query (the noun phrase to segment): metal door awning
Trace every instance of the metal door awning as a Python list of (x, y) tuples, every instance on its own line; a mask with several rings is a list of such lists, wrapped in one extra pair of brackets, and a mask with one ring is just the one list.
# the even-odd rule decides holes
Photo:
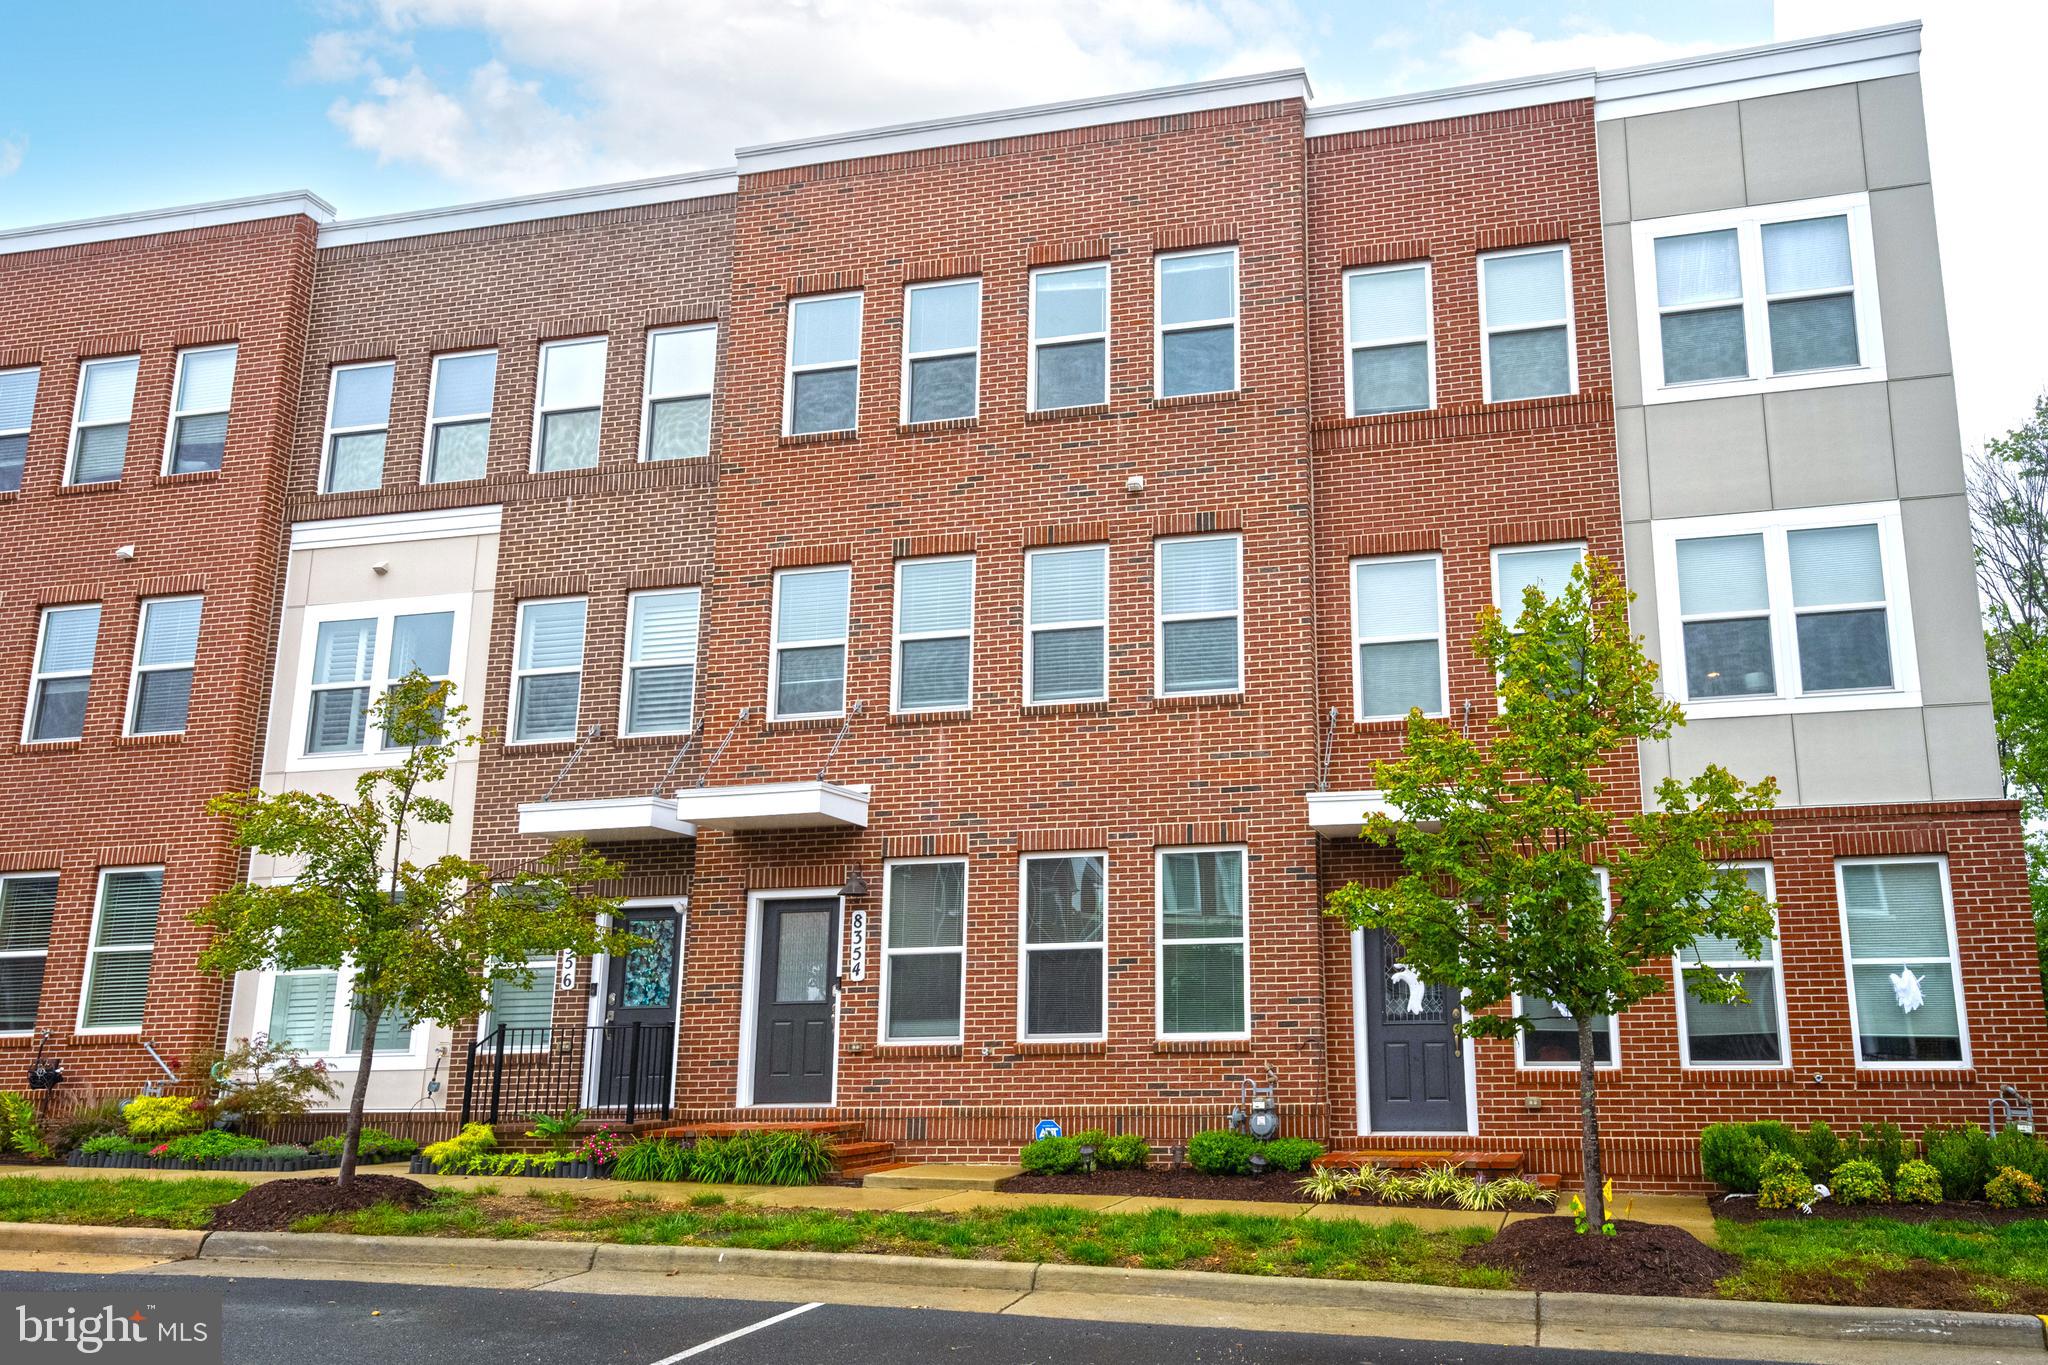
[(749, 785), (696, 787), (679, 790), (673, 799), (675, 817), (699, 828), (734, 830), (745, 829), (866, 828), (872, 788), (866, 784), (844, 785), (818, 779)]
[(525, 803), (518, 807), (518, 833), (553, 838), (579, 836), (592, 841), (620, 841), (665, 838), (695, 838), (697, 828), (689, 821), (678, 817), (674, 799), (649, 795)]
[(1378, 790), (1357, 790), (1353, 791), (1310, 791), (1306, 798), (1308, 823), (1317, 835), (1335, 838), (1357, 838), (1367, 817), (1373, 814), (1384, 814), (1397, 818), (1399, 813)]

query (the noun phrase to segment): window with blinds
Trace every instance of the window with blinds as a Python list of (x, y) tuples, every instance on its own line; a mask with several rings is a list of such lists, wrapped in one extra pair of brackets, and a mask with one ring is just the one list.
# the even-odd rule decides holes
[(1238, 387), (1238, 253), (1235, 247), (1163, 255), (1156, 258), (1156, 394), (1161, 397), (1230, 392)]
[(1353, 270), (1344, 276), (1347, 412), (1354, 416), (1425, 409), (1433, 406), (1433, 313), (1430, 264), (1424, 262)]
[(141, 1027), (148, 990), (162, 891), (162, 868), (106, 869), (101, 874), (80, 1015), (80, 1028), (89, 1031), (136, 1031)]
[(41, 616), (24, 735), (26, 742), (74, 741), (82, 736), (101, 615), (99, 603), (44, 608)]
[(128, 733), (135, 735), (183, 733), (187, 727), (203, 601), (199, 596), (143, 600), (130, 686)]
[(1105, 858), (1100, 855), (1029, 856), (1022, 860), (1023, 1033), (1026, 1038), (1095, 1040), (1105, 1036), (1105, 1007), (1107, 979)]
[(1159, 852), (1158, 1028), (1160, 1037), (1186, 1039), (1247, 1037), (1249, 980), (1246, 858), (1242, 848), (1172, 850)]
[(1946, 861), (1937, 857), (1840, 860), (1837, 867), (1848, 968), (1850, 1004), (1856, 1031), (1859, 1065), (1951, 1065), (1968, 1063), (1962, 987), (1952, 931)]
[(692, 728), (699, 628), (700, 590), (692, 589), (640, 592), (629, 596), (622, 734), (685, 734)]
[(177, 356), (173, 393), (173, 407), (168, 432), (164, 470), (168, 475), (220, 470), (225, 448), (238, 346), (230, 345), (183, 350)]
[(964, 940), (967, 865), (964, 859), (894, 861), (885, 867), (883, 983), (883, 1041), (909, 1043), (958, 1042), (963, 1038)]
[(711, 416), (718, 333), (715, 325), (659, 329), (648, 334), (641, 459), (651, 461), (707, 457), (710, 451)]
[(538, 390), (532, 468), (537, 472), (594, 467), (598, 463), (608, 341), (601, 337), (545, 342), (540, 348)]
[(66, 483), (76, 485), (116, 481), (122, 478), (139, 367), (138, 356), (85, 361), (81, 366)]
[(40, 379), (40, 366), (0, 370), (0, 493), (17, 492), (22, 484), (27, 446)]
[(481, 1035), (503, 1026), (506, 1030), (507, 1050), (543, 1051), (551, 1046), (555, 993), (555, 963), (550, 959), (536, 959), (526, 964), (532, 974), (532, 980), (524, 986), (511, 979), (494, 980), (490, 989), (488, 1019), (478, 1027)]
[(59, 879), (54, 873), (0, 876), (0, 1034), (29, 1034), (36, 1026)]
[(1107, 700), (1108, 547), (1104, 546), (1032, 550), (1026, 556), (1026, 663), (1028, 704)]
[(1242, 691), (1242, 538), (1235, 534), (1160, 539), (1155, 545), (1157, 690), (1159, 696), (1223, 695)]
[(1484, 400), (1494, 402), (1570, 394), (1577, 389), (1571, 297), (1569, 248), (1559, 245), (1491, 253), (1479, 257)]
[(316, 628), (312, 663), (305, 752), (310, 755), (360, 752), (364, 747), (368, 730), (370, 686), (380, 624), (376, 618), (323, 621)]
[(1034, 270), (1030, 277), (1030, 359), (1027, 397), (1030, 410), (1039, 411), (1104, 404), (1108, 401), (1108, 364), (1107, 357), (1109, 268), (1104, 264)]
[(1441, 555), (1433, 554), (1363, 559), (1352, 562), (1354, 661), (1354, 716), (1361, 721), (1403, 718), (1417, 708), (1426, 715), (1444, 715), (1447, 683), (1441, 584)]
[[(1689, 984), (1703, 975), (1739, 977), (1746, 999), (1739, 1003), (1710, 1003), (1694, 997), (1689, 988), (1677, 992), (1684, 1064), (1695, 1066), (1779, 1066), (1789, 1061), (1783, 1026), (1778, 945), (1774, 934), (1761, 955), (1753, 958), (1735, 941), (1711, 936), (1698, 939), (1675, 957), (1675, 968), (1681, 981)], [(1755, 864), (1740, 868), (1750, 889), (1767, 900), (1774, 898), (1769, 865)]]
[(334, 367), (331, 376), (323, 459), (322, 491), (330, 492), (367, 490), (381, 487), (395, 366), (389, 361)]
[[(1522, 1026), (1517, 1038), (1518, 1065), (1525, 1068), (1578, 1067), (1581, 1055), (1577, 1021), (1563, 1007), (1545, 997), (1516, 995), (1512, 1005)], [(1597, 1015), (1591, 1020), (1595, 1066), (1606, 1068), (1618, 1065), (1618, 1035), (1616, 1019), (1607, 1015)], [(1601, 905), (1609, 905), (1609, 881), (1606, 867), (1589, 868)]]
[(974, 559), (971, 555), (901, 560), (896, 565), (895, 639), (896, 644), (894, 709), (900, 713), (969, 709), (971, 701)]
[(573, 740), (577, 737), (587, 600), (581, 597), (521, 602), (518, 612), (512, 707), (512, 742), (521, 743)]
[(833, 717), (844, 714), (850, 577), (847, 566), (778, 570), (774, 580), (774, 625), (770, 677), (770, 719)]
[(1493, 551), (1494, 585), (1494, 603), (1510, 626), (1516, 624), (1524, 611), (1528, 591), (1533, 588), (1546, 599), (1555, 599), (1568, 587), (1573, 569), (1585, 559), (1585, 547), (1582, 542), (1558, 545), (1498, 548)]
[(907, 319), (905, 338), (903, 420), (910, 424), (974, 418), (978, 413), (978, 391), (982, 285), (978, 279), (914, 284), (905, 288)]
[(855, 430), (857, 425), (863, 294), (857, 292), (795, 299), (790, 305), (785, 408), (785, 435), (796, 435)]
[(494, 349), (434, 356), (430, 380), (429, 416), (422, 481), (431, 484), (481, 479), (485, 476), (491, 431), (498, 355)]

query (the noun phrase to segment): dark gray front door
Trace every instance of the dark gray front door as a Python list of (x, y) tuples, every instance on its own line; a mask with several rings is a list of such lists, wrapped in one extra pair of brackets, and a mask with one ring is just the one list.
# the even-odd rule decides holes
[(670, 1104), (683, 920), (673, 907), (631, 907), (620, 914), (618, 927), (642, 941), (623, 955), (609, 959), (596, 1101), (600, 1108), (666, 1109)]
[(835, 1042), (833, 1016), (836, 983), (838, 901), (830, 898), (813, 899), (773, 899), (763, 902), (755, 1026), (755, 1104), (828, 1104), (831, 1100)]
[(1372, 1131), (1460, 1132), (1466, 1128), (1463, 1046), (1456, 1032), (1457, 1005), (1441, 987), (1425, 983), (1401, 961), (1398, 942), (1384, 931), (1363, 930), (1362, 937), (1367, 1074)]

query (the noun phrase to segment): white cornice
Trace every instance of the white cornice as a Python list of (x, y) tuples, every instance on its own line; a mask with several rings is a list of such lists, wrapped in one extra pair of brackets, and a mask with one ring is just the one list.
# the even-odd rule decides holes
[(1586, 69), (1423, 92), (1417, 92), (1312, 108), (1307, 119), (1307, 135), (1312, 137), (1446, 119), (1513, 108), (1593, 98), (1596, 73)]
[(1597, 73), (1595, 116), (1602, 121), (1912, 73), (1919, 69), (1921, 23), (1910, 21), (1893, 25), (1720, 52)]
[(291, 551), (426, 540), (498, 533), (502, 508), (498, 505), (483, 505), (408, 513), (386, 514), (304, 521), (291, 525)]
[(357, 243), (437, 234), (733, 193), (737, 187), (737, 174), (728, 168), (432, 209), (333, 222), (320, 229), (319, 244), (323, 248)]
[(12, 254), (101, 241), (139, 237), (276, 217), (303, 215), (320, 224), (331, 221), (334, 208), (312, 192), (301, 190), (42, 225), (0, 231), (0, 254)]

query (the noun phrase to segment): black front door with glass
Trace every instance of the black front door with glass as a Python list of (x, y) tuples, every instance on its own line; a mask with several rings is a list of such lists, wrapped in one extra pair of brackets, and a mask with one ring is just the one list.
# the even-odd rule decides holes
[(666, 1109), (670, 1103), (683, 920), (674, 907), (630, 907), (619, 916), (619, 928), (643, 941), (622, 956), (611, 958), (607, 973), (604, 1021), (595, 1100), (600, 1108)]
[(1385, 931), (1360, 930), (1363, 970), (1368, 1099), (1372, 1132), (1461, 1132), (1467, 1127), (1463, 1046), (1457, 1033), (1458, 1007), (1442, 987), (1426, 983), (1401, 960), (1398, 941)]
[(837, 947), (838, 901), (832, 898), (769, 899), (762, 903), (755, 1021), (754, 1104), (829, 1104), (832, 1098)]

